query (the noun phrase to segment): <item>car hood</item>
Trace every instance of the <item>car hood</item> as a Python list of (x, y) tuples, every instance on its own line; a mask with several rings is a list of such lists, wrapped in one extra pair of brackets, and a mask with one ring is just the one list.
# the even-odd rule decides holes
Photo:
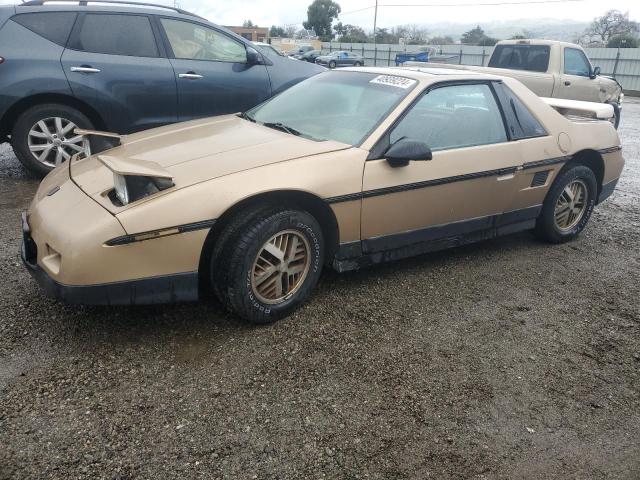
[(87, 158), (70, 162), (70, 175), (74, 182), (86, 193), (111, 210), (112, 205), (105, 194), (113, 188), (113, 173), (105, 164), (123, 163), (130, 167), (138, 162), (142, 171), (151, 165), (170, 174), (177, 189), (219, 177), (279, 162), (351, 148), (348, 144), (331, 141), (314, 141), (269, 128), (240, 118), (236, 114), (215, 117), (162, 127), (122, 137), (120, 146)]

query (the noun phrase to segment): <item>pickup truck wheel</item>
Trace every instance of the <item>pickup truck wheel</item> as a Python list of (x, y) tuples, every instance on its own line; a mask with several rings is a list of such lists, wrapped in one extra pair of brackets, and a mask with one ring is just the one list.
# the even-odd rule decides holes
[(91, 121), (82, 113), (74, 108), (59, 104), (44, 104), (32, 107), (21, 114), (14, 125), (11, 138), (11, 143), (16, 156), (27, 169), (39, 176), (44, 176), (55, 167), (71, 158), (74, 154), (82, 151), (90, 152), (89, 141), (86, 137), (73, 134), (76, 127), (88, 129), (94, 128)]
[(582, 165), (576, 165), (561, 173), (551, 187), (544, 201), (542, 211), (536, 222), (535, 232), (537, 236), (552, 243), (562, 243), (573, 239), (578, 236), (587, 224), (595, 205), (598, 189), (595, 175), (591, 169)]
[(325, 252), (325, 246), (321, 227), (315, 218), (307, 212), (280, 208), (262, 211), (257, 215), (248, 214), (245, 218), (251, 218), (241, 227), (235, 226), (236, 233), (226, 237), (226, 244), (219, 252), (214, 264), (217, 271), (212, 271), (212, 283), (221, 300), (228, 308), (247, 321), (261, 324), (273, 322), (290, 314), (306, 300), (317, 283), (321, 273)]

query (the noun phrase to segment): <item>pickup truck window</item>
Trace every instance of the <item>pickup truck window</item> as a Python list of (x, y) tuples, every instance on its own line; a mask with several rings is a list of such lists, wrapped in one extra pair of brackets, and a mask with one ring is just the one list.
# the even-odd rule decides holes
[(500, 143), (508, 141), (501, 114), (490, 87), (485, 84), (470, 84), (466, 85), (443, 86), (430, 91), (416, 103), (390, 134), (390, 143), (392, 144), (404, 137), (426, 142), (433, 151)]
[(565, 48), (564, 53), (564, 73), (568, 75), (572, 75), (588, 77), (591, 75), (591, 67), (589, 62), (584, 53), (580, 50), (573, 48)]
[(497, 45), (491, 57), (488, 65), (489, 67), (543, 72), (547, 72), (550, 55), (550, 47), (546, 45)]

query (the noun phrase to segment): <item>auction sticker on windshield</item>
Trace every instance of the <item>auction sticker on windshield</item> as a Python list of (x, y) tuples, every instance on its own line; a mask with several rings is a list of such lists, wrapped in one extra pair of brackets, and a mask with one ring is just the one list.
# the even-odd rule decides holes
[(370, 81), (370, 83), (398, 87), (398, 88), (407, 89), (413, 86), (416, 82), (416, 80), (404, 77), (388, 75), (379, 75)]

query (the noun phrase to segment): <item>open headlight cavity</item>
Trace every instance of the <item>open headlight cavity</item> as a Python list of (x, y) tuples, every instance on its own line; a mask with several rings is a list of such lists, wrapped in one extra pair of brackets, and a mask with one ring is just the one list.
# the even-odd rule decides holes
[(131, 175), (124, 175), (114, 172), (114, 186), (115, 196), (117, 200), (122, 206), (134, 202), (143, 198), (174, 186), (174, 184), (171, 178)]

